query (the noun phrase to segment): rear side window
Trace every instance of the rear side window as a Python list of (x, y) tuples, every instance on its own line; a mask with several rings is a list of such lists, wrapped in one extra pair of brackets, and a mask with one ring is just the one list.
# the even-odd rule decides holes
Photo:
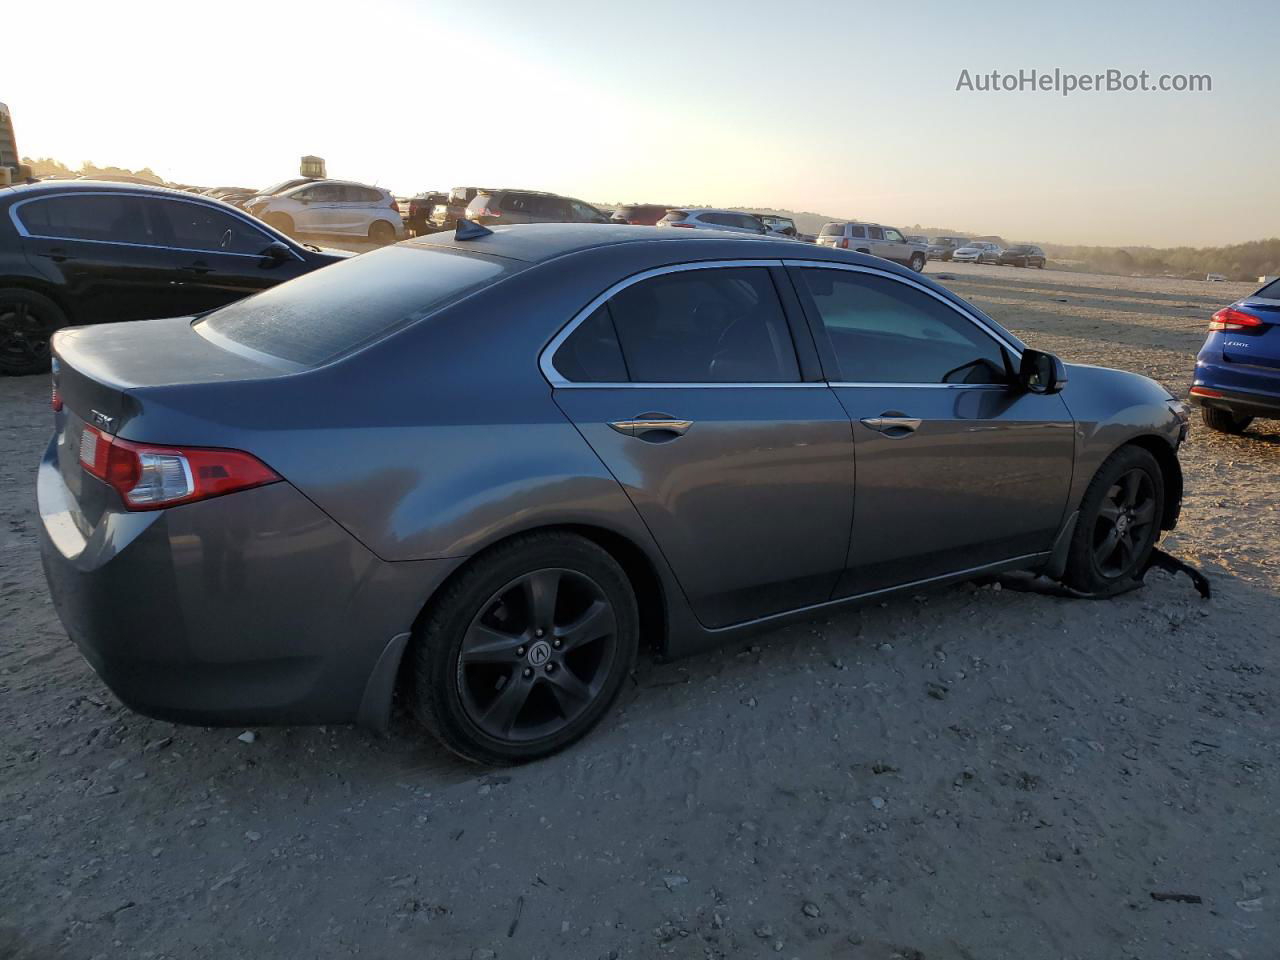
[(676, 210), (670, 210), (662, 217), (661, 222), (679, 222), (687, 220), (689, 217), (688, 211)]
[(429, 249), (393, 246), (311, 272), (294, 280), (214, 311), (195, 324), (198, 331), (302, 366), (316, 366), (351, 352), (501, 278), (510, 268), (502, 262), (480, 256)]
[(584, 320), (557, 350), (553, 357), (553, 366), (568, 381), (582, 383), (603, 383), (626, 382), (629, 378), (608, 305), (603, 304)]
[(867, 236), (866, 227), (859, 225), (850, 225), (849, 230), (850, 237), (858, 239), (865, 239)]
[(536, 198), (531, 195), (516, 193), (507, 193), (502, 196), (500, 203), (500, 209), (506, 212), (529, 214), (535, 213), (535, 202)]
[(610, 312), (630, 379), (635, 382), (667, 383), (790, 382), (799, 381), (798, 365), (783, 310), (767, 268), (713, 268), (673, 272), (642, 280), (617, 293), (609, 302)]
[(1267, 299), (1275, 299), (1280, 300), (1280, 280), (1274, 280), (1264, 286), (1251, 296)]
[(30, 235), (57, 239), (84, 240), (151, 245), (164, 242), (156, 235), (156, 228), (147, 217), (146, 198), (119, 194), (81, 194), (36, 199), (23, 203), (18, 209), (18, 218)]
[(806, 267), (800, 273), (819, 315), (836, 358), (842, 382), (931, 384), (944, 383), (1004, 383), (1004, 363), (999, 344), (969, 319), (932, 295), (894, 279), (858, 272)]

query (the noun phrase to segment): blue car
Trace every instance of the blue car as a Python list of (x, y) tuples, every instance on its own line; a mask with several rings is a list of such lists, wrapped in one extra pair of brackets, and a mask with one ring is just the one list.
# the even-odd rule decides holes
[(1236, 434), (1243, 432), (1255, 417), (1280, 418), (1280, 280), (1273, 280), (1255, 293), (1217, 312), (1212, 317), (1207, 338), (1197, 357), (1194, 379), (1190, 392), (1191, 401), (1200, 406), (1204, 423), (1211, 429)]

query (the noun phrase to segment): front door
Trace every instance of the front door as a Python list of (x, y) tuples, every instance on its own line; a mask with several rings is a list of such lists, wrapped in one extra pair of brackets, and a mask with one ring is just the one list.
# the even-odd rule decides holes
[(638, 276), (603, 300), (553, 342), (549, 376), (555, 386), (554, 398), (623, 487), (666, 558), (699, 620), (715, 628), (828, 600), (846, 561), (852, 508), (854, 474), (849, 418), (825, 382), (803, 382), (791, 332), (800, 317), (788, 321), (775, 282), (788, 283), (780, 268), (760, 263), (689, 265)]
[(848, 568), (836, 591), (841, 596), (860, 594), (1048, 552), (1063, 519), (1073, 466), (1074, 423), (1061, 397), (1030, 394), (1009, 388), (1004, 352), (1015, 353), (992, 330), (922, 285), (875, 270), (796, 265), (791, 270), (812, 318), (836, 393), (852, 421), (858, 477)]

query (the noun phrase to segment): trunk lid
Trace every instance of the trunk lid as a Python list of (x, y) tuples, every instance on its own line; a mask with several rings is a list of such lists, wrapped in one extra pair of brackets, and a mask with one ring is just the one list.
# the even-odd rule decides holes
[(1228, 362), (1280, 371), (1280, 299), (1250, 297), (1240, 302), (1237, 307), (1265, 321), (1263, 326), (1243, 331), (1224, 331), (1221, 335), (1223, 357)]

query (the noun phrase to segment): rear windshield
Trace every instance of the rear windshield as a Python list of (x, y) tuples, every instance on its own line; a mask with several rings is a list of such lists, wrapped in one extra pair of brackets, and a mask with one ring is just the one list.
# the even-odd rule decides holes
[(1267, 284), (1257, 291), (1253, 296), (1268, 299), (1275, 299), (1280, 300), (1280, 278)]
[(208, 314), (196, 323), (197, 330), (253, 350), (309, 368), (340, 357), (496, 280), (511, 267), (498, 260), (418, 246), (393, 246), (328, 266)]
[(821, 236), (843, 236), (845, 225), (844, 223), (828, 223), (823, 226), (820, 233)]

